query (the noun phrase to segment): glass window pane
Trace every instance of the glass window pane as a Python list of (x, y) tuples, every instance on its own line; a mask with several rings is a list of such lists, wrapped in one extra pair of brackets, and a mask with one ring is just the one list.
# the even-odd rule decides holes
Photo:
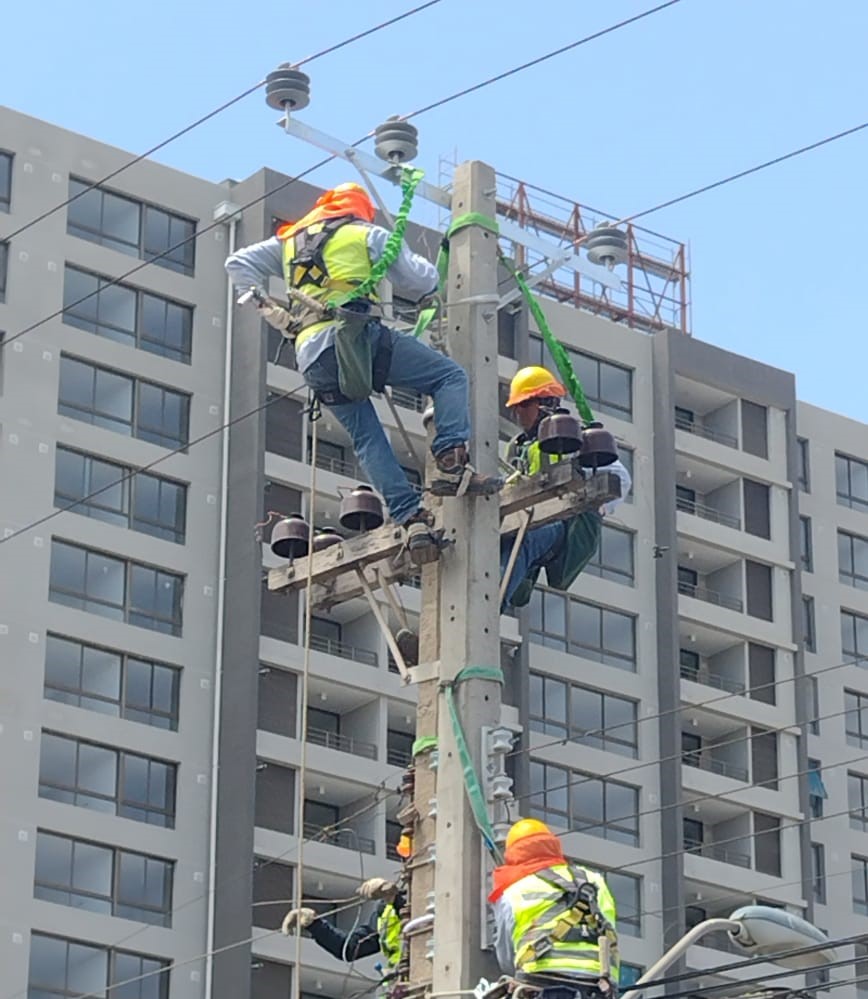
[(80, 361), (67, 357), (61, 357), (59, 395), (60, 402), (75, 407), (85, 409), (91, 408), (93, 400), (95, 370), (92, 366)]
[(77, 784), (80, 789), (97, 793), (105, 797), (113, 797), (116, 792), (116, 779), (117, 753), (102, 747), (82, 743), (78, 745), (79, 754), (78, 775)]
[(603, 645), (607, 651), (621, 655), (631, 659), (634, 657), (634, 642), (633, 619), (626, 615), (611, 611), (603, 611)]
[(75, 785), (76, 763), (75, 741), (51, 734), (43, 732), (41, 739), (40, 756), (40, 781), (47, 783), (70, 787)]
[(599, 648), (601, 640), (601, 618), (600, 609), (580, 601), (571, 601), (570, 614), (570, 629), (569, 636), (571, 641), (588, 648)]
[(107, 244), (128, 252), (124, 247), (116, 244), (130, 244), (137, 249), (139, 240), (139, 225), (140, 209), (137, 202), (106, 192), (102, 192), (103, 201), (102, 212), (102, 229)]
[(88, 647), (83, 650), (82, 677), (82, 686), (88, 693), (96, 694), (115, 700), (119, 700), (120, 692), (121, 658), (119, 654), (95, 647)]
[(50, 587), (81, 594), (85, 593), (86, 556), (84, 550), (55, 541), (52, 544), (50, 574)]
[(73, 853), (73, 873), (72, 886), (77, 889), (110, 898), (112, 891), (112, 879), (113, 853), (111, 849), (82, 842), (75, 842)]
[(40, 883), (61, 886), (68, 886), (71, 882), (72, 860), (72, 841), (64, 837), (58, 836), (40, 831), (37, 835), (35, 871), (35, 880)]
[(71, 180), (69, 189), (71, 198), (76, 198), (68, 205), (68, 225), (71, 230), (78, 228), (98, 232), (101, 224), (102, 194), (98, 189), (86, 189), (90, 186), (76, 180)]
[(107, 951), (96, 947), (70, 942), (68, 952), (68, 964), (67, 987), (71, 993), (92, 994), (103, 997), (107, 980), (108, 956)]
[(122, 561), (93, 552), (86, 552), (86, 579), (85, 584), (87, 595), (93, 599), (119, 607), (123, 607), (125, 587), (125, 565)]
[(84, 329), (93, 330), (97, 319), (97, 293), (99, 286), (99, 279), (94, 275), (67, 267), (64, 276), (63, 307), (69, 312), (64, 317), (64, 321)]
[(597, 736), (581, 740), (596, 745), (601, 745), (601, 738), (598, 730), (602, 728), (602, 696), (597, 692), (574, 686), (571, 693), (571, 728), (573, 732), (582, 734), (593, 731), (597, 732)]
[(603, 809), (603, 784), (600, 780), (590, 779), (582, 774), (573, 774), (572, 780), (571, 795), (572, 828), (598, 836), (603, 836), (602, 824), (604, 816)]
[(66, 980), (67, 941), (58, 938), (32, 933), (30, 942), (29, 981), (31, 985), (36, 984), (64, 988)]
[(116, 422), (130, 424), (132, 419), (133, 382), (131, 378), (97, 368), (95, 375), (96, 380), (94, 409), (100, 414)]
[(45, 683), (71, 688), (78, 688), (80, 683), (80, 644), (73, 641), (64, 639), (49, 634), (46, 639)]

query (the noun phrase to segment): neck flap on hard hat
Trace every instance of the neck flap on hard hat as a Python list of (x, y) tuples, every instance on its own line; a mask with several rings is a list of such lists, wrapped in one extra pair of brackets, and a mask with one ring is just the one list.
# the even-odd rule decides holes
[(323, 193), (309, 212), (298, 221), (282, 227), (278, 232), (279, 238), (288, 238), (298, 231), (324, 220), (346, 216), (350, 216), (369, 222), (373, 221), (376, 209), (367, 193), (360, 185), (347, 182)]

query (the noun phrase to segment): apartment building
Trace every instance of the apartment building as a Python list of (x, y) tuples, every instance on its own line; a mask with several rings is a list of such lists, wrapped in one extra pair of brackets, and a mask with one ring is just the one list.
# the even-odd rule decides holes
[[(82, 187), (125, 164), (130, 154), (0, 108), (0, 430), (2, 600), (0, 604), (2, 849), (8, 875), (0, 907), (0, 958), (6, 995), (58, 996), (99, 991), (139, 976), (142, 999), (287, 997), (297, 946), (276, 932), (301, 873), (304, 897), (329, 910), (366, 878), (395, 872), (397, 786), (412, 753), (415, 695), (392, 670), (385, 639), (361, 600), (314, 615), (310, 645), (306, 745), (301, 744), (302, 610), (297, 599), (267, 592), (269, 513), (303, 511), (320, 527), (337, 527), (340, 493), (363, 481), (345, 434), (327, 411), (318, 427), (315, 500), (306, 395), (289, 350), (246, 309), (233, 309), (222, 266), (228, 249), (264, 238), (311, 202), (315, 189), (270, 170), (218, 185), (143, 161), (92, 192)], [(798, 402), (794, 375), (721, 350), (632, 306), (619, 310), (543, 285), (545, 310), (556, 336), (568, 346), (592, 407), (613, 431), (634, 477), (634, 494), (605, 524), (600, 552), (567, 595), (539, 586), (528, 609), (502, 618), (505, 717), (523, 731), (510, 762), (519, 813), (541, 816), (563, 835), (569, 854), (608, 871), (619, 905), (625, 982), (634, 978), (691, 925), (756, 900), (802, 913), (836, 937), (868, 924), (868, 767), (859, 754), (868, 739), (868, 684), (860, 665), (840, 665), (868, 652), (868, 444), (863, 425)], [(304, 938), (300, 946), (302, 992), (338, 999), (370, 989), (374, 960), (342, 965)], [(503, 384), (521, 364), (547, 361), (542, 339), (525, 311), (513, 304), (498, 315)], [(412, 478), (424, 453), (421, 398), (395, 393), (413, 455), (384, 403), (377, 410)], [(728, 938), (713, 934), (691, 949), (687, 963), (707, 986), (736, 954)], [(407, 584), (399, 592), (409, 620), (419, 619), (420, 590)], [(296, 777), (303, 757), (306, 771), (304, 822), (296, 814)], [(3, 242), (5, 236), (77, 193), (76, 200)], [(335, 920), (349, 930), (358, 912), (346, 908)], [(858, 965), (830, 972), (832, 980), (860, 974)], [(730, 973), (735, 982), (768, 966)], [(105, 486), (75, 509), (57, 511)], [(410, 241), (435, 245), (416, 229)]]

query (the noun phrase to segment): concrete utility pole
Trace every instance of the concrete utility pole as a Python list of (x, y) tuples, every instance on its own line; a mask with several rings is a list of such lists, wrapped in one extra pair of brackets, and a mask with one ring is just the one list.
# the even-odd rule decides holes
[[(439, 619), (440, 700), (437, 715), (438, 763), (436, 774), (436, 863), (434, 867), (434, 957), (431, 979), (434, 993), (463, 991), (492, 971), (490, 956), (481, 951), (481, 843), (465, 792), (463, 771), (449, 714), (443, 700), (442, 685), (450, 683), (469, 665), (499, 666), (499, 574), (500, 514), (498, 497), (444, 500), (443, 521), (447, 538), (455, 544), (440, 561), (436, 581), (423, 590), (423, 602)], [(497, 237), (480, 226), (468, 226), (451, 237), (447, 321), (451, 354), (470, 375), (471, 454), (476, 465), (483, 473), (497, 474), (498, 450)], [(484, 773), (480, 733), (483, 726), (496, 726), (500, 721), (501, 685), (491, 680), (470, 679), (455, 686), (454, 697), (477, 775)], [(470, 212), (495, 218), (495, 171), (484, 163), (470, 162), (458, 167), (454, 178), (452, 220)], [(411, 980), (417, 977), (411, 963)]]

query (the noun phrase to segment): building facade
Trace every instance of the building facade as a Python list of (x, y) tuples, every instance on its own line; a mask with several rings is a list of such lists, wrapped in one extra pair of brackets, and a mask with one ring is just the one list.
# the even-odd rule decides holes
[[(302, 510), (320, 527), (337, 526), (340, 492), (362, 480), (347, 437), (327, 411), (319, 424), (314, 507), (306, 393), (290, 354), (248, 309), (234, 309), (222, 265), (229, 249), (268, 237), (279, 220), (297, 218), (318, 192), (266, 168), (242, 182), (212, 183), (143, 161), (92, 192), (86, 185), (125, 165), (130, 154), (0, 108), (0, 532), (0, 600), (2, 849), (8, 873), (0, 906), (3, 995), (89, 995), (134, 978), (146, 998), (289, 996), (297, 944), (276, 932), (302, 877), (303, 895), (324, 910), (340, 906), (362, 879), (395, 872), (399, 778), (411, 759), (415, 696), (391, 668), (386, 643), (362, 601), (352, 601), (312, 618), (305, 745), (301, 745), (302, 610), (297, 599), (267, 592), (269, 516)], [(569, 348), (592, 408), (615, 434), (634, 477), (634, 494), (604, 526), (600, 553), (566, 595), (540, 585), (526, 611), (501, 619), (506, 715), (523, 729), (510, 763), (519, 813), (542, 817), (561, 833), (570, 855), (611, 872), (627, 975), (635, 977), (692, 925), (757, 900), (803, 914), (836, 937), (868, 926), (868, 687), (862, 666), (844, 664), (868, 653), (868, 445), (864, 425), (797, 402), (795, 377), (664, 327), (653, 333), (547, 298), (543, 304), (555, 334)], [(374, 960), (347, 967), (303, 938), (301, 991), (338, 999), (370, 989)], [(501, 378), (547, 358), (538, 330), (515, 304), (499, 313)], [(377, 410), (412, 478), (424, 457), (423, 399), (395, 393), (414, 454), (384, 403)], [(690, 950), (687, 963), (707, 986), (737, 954), (728, 939), (714, 934)], [(421, 592), (410, 584), (399, 589), (408, 619), (418, 620)], [(296, 777), (305, 760), (305, 816), (298, 822)], [(831, 971), (831, 980), (857, 977), (864, 963)], [(334, 917), (347, 930), (358, 916), (351, 907)], [(410, 240), (437, 245), (417, 229)]]

